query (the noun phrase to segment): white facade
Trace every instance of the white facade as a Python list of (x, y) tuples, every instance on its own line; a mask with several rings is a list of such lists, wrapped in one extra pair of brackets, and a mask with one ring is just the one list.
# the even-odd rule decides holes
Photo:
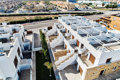
[(24, 27), (21, 25), (0, 25), (0, 80), (18, 80), (19, 78), (19, 74), (18, 74), (20, 71), (20, 66), (21, 68), (20, 63), (23, 58), (22, 51), (23, 49), (24, 51), (24, 47), (23, 44), (24, 46), (25, 34)]
[[(81, 76), (83, 80), (84, 80), (86, 72), (86, 70), (93, 67), (98, 66), (105, 64), (109, 64), (113, 62), (120, 61), (120, 33), (115, 33), (111, 31), (108, 31), (105, 26), (103, 26), (93, 21), (92, 21), (80, 16), (63, 16), (58, 19), (60, 23), (56, 24), (54, 24), (54, 27), (49, 31), (48, 31), (47, 35), (49, 37), (57, 33), (58, 37), (50, 42), (51, 47), (53, 51), (54, 59), (55, 57), (55, 53), (59, 50), (59, 51), (61, 50), (62, 51), (63, 49), (57, 49), (57, 46), (60, 46), (62, 43), (64, 46), (65, 50), (67, 50), (67, 54), (63, 56), (58, 58), (59, 59), (55, 61), (55, 63), (58, 69), (61, 70), (68, 66), (69, 65), (74, 64), (72, 63), (77, 62), (77, 70), (79, 69), (79, 65), (82, 68), (83, 72)], [(55, 33), (49, 34), (48, 33), (50, 32), (54, 31), (53, 32)], [(61, 44), (60, 42), (61, 40)], [(66, 63), (66, 67), (65, 65)], [(59, 38), (60, 37), (62, 38)], [(73, 60), (75, 61), (72, 61)]]

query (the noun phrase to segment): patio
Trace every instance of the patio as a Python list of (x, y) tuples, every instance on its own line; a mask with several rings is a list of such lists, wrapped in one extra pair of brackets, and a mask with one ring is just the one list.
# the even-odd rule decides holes
[(80, 72), (77, 71), (77, 65), (71, 65), (65, 68), (65, 69), (60, 71), (60, 73), (62, 80), (82, 80), (81, 77)]

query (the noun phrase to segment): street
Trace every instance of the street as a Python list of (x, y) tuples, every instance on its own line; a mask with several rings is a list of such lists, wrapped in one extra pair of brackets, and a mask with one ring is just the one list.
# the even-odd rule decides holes
[(53, 24), (57, 22), (57, 20), (47, 20), (45, 21), (41, 21), (29, 23), (24, 24), (25, 29), (30, 30), (38, 29), (38, 30), (46, 27), (53, 26)]
[(109, 15), (120, 13), (120, 11), (100, 11), (104, 13), (104, 14), (91, 15), (85, 16), (85, 17), (91, 20), (96, 20), (102, 17), (111, 16)]

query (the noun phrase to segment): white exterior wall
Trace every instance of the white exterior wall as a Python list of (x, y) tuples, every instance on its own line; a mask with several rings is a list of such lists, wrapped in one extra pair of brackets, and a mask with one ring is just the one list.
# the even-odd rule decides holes
[(99, 61), (99, 65), (104, 64), (106, 64), (106, 60), (109, 58), (113, 58), (111, 60), (111, 62), (119, 61), (120, 59), (120, 50), (115, 50), (117, 51), (104, 52), (102, 53), (100, 58)]
[(77, 68), (79, 71), (79, 66), (82, 68), (83, 72), (81, 76), (83, 80), (84, 80), (87, 68), (87, 67), (78, 56), (77, 59), (77, 64), (78, 62)]
[[(120, 50), (112, 50), (114, 51), (111, 50), (107, 52), (103, 52), (95, 49), (89, 42), (87, 39), (80, 36), (76, 30), (75, 32), (72, 28), (71, 30), (71, 26), (66, 24), (66, 23), (59, 18), (59, 22), (63, 25), (65, 26), (63, 27), (67, 29), (68, 32), (68, 29), (72, 36), (73, 35), (74, 36), (74, 40), (78, 40), (80, 43), (79, 42), (78, 52), (82, 51), (82, 49), (80, 49), (81, 44), (85, 45), (84, 46), (84, 49), (88, 49), (88, 54), (87, 52), (88, 56), (87, 59), (89, 59), (91, 53), (95, 58), (95, 61), (93, 65), (89, 66), (85, 66), (87, 65), (79, 58), (79, 55), (76, 60), (78, 64), (77, 67), (77, 71), (79, 69), (79, 65), (81, 67), (83, 71), (82, 76), (81, 76), (83, 80), (85, 79), (85, 77), (87, 69), (92, 68), (96, 66), (97, 66), (101, 65), (106, 64), (106, 60), (109, 58), (112, 58), (111, 62), (113, 62), (120, 61)], [(67, 44), (67, 50), (72, 50), (74, 53), (74, 49), (70, 46), (70, 41), (65, 39), (64, 37), (64, 42), (66, 46)], [(63, 36), (59, 30), (60, 29), (57, 29), (58, 33)], [(75, 41), (71, 41), (71, 43), (75, 42)], [(108, 46), (108, 44), (105, 45)], [(72, 38), (70, 39), (72, 40)]]
[(5, 38), (10, 39), (8, 38), (12, 35), (9, 33), (5, 34), (0, 34), (0, 38)]
[(3, 48), (3, 50), (10, 50), (10, 46), (13, 46), (9, 43), (3, 43), (3, 45), (0, 41), (0, 48)]
[[(20, 50), (21, 53), (21, 49), (19, 45), (18, 39), (16, 38), (14, 43), (13, 46), (15, 46), (11, 48), (9, 54), (4, 56), (0, 56), (0, 75), (3, 75), (1, 76), (4, 80), (6, 77), (10, 77), (14, 80), (17, 80), (18, 78), (17, 72), (19, 67), (20, 60), (21, 60), (17, 52), (18, 46)], [(17, 57), (18, 61), (17, 69), (14, 64), (14, 63), (15, 55)], [(22, 58), (22, 53), (20, 54), (21, 56)]]
[(14, 34), (13, 36), (18, 38), (21, 48), (24, 50), (24, 46), (23, 48), (24, 42), (23, 44), (22, 38), (22, 36), (25, 41), (25, 39), (23, 34), (24, 32), (24, 27), (21, 27), (21, 31), (20, 29), (19, 33)]
[[(101, 53), (98, 51), (92, 46), (91, 46), (87, 40), (81, 37), (80, 36), (77, 32), (78, 31), (73, 31), (75, 30), (71, 29), (72, 28), (60, 19), (58, 20), (63, 24), (66, 29), (70, 31), (70, 32), (74, 37), (74, 39), (78, 40), (80, 43), (81, 45), (81, 43), (85, 45), (83, 46), (88, 49), (91, 54), (95, 57), (95, 60), (94, 65), (98, 65), (100, 56), (101, 56)], [(79, 49), (80, 49), (80, 48), (79, 47)]]

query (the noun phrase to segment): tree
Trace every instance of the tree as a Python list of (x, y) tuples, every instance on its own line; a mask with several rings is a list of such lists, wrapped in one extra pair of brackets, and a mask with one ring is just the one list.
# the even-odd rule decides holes
[(46, 59), (47, 59), (47, 49), (45, 50), (46, 49), (42, 49), (42, 53), (43, 52)]
[(105, 3), (103, 1), (102, 6), (105, 6)]
[(109, 5), (104, 6), (107, 8), (109, 8)]
[(118, 7), (116, 3), (112, 4), (112, 3), (105, 6), (107, 8), (112, 8), (113, 11), (113, 8), (117, 8)]
[(49, 76), (51, 77), (53, 75), (51, 75), (52, 63), (51, 63), (48, 61), (44, 63), (44, 67), (45, 66), (49, 69), (50, 73)]
[(42, 43), (42, 47), (43, 49), (47, 49), (47, 45), (45, 36), (42, 32), (42, 30), (40, 30), (40, 38)]

